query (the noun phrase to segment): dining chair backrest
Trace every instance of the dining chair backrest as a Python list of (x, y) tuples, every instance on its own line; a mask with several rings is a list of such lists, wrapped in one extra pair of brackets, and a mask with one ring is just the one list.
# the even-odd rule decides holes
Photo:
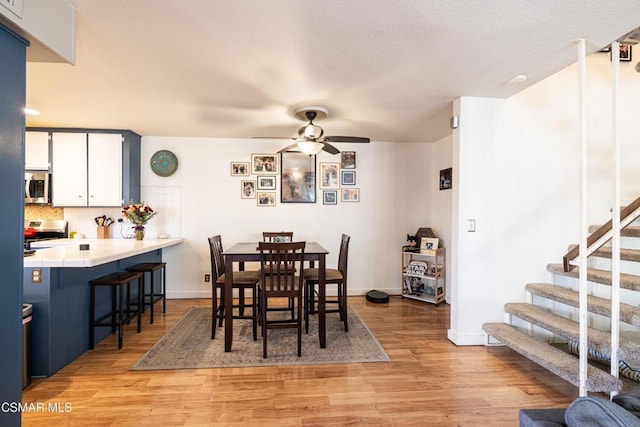
[(293, 232), (279, 231), (281, 232), (263, 232), (263, 241), (266, 242), (277, 242), (275, 243), (292, 242), (293, 240)]
[(348, 251), (350, 239), (350, 235), (342, 234), (338, 263), (338, 270), (342, 273), (343, 277), (347, 277), (348, 255)]
[(210, 248), (211, 264), (212, 279), (212, 283), (216, 283), (217, 279), (223, 274), (225, 268), (223, 254), (223, 248), (220, 234), (208, 238)]
[(280, 293), (287, 295), (297, 289), (301, 289), (303, 279), (302, 275), (296, 276), (295, 271), (301, 271), (306, 242), (287, 242), (283, 243), (259, 242), (258, 248), (260, 252), (261, 264), (261, 279), (263, 288), (273, 295)]

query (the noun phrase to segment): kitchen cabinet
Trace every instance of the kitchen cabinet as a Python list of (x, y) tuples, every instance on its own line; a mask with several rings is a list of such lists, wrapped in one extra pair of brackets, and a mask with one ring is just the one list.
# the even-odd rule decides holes
[(25, 170), (49, 170), (50, 166), (49, 157), (49, 132), (43, 132), (29, 131), (25, 133)]
[(52, 205), (58, 207), (119, 207), (131, 199), (140, 200), (140, 145), (141, 137), (133, 132), (125, 130), (101, 130), (57, 128), (51, 129), (52, 163)]

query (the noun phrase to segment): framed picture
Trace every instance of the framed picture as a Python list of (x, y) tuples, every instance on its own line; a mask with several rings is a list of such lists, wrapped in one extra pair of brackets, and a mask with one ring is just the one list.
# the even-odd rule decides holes
[(437, 238), (422, 237), (420, 244), (420, 253), (431, 255), (435, 255), (439, 244), (439, 239)]
[(252, 154), (252, 165), (251, 174), (278, 174), (278, 155), (274, 154)]
[(440, 170), (440, 180), (439, 178), (440, 186), (440, 190), (452, 189), (452, 168), (448, 168), (446, 169)]
[(345, 170), (341, 172), (341, 184), (344, 185), (355, 185), (356, 183), (356, 171)]
[(323, 191), (323, 204), (328, 205), (336, 205), (337, 203), (337, 191)]
[(320, 163), (320, 189), (339, 189), (339, 163)]
[(357, 188), (342, 188), (341, 191), (341, 201), (344, 202), (359, 202), (359, 189)]
[(355, 169), (356, 167), (356, 152), (354, 151), (342, 151), (341, 154), (341, 168), (344, 169)]
[(241, 183), (241, 198), (246, 199), (255, 199), (256, 197), (256, 181), (252, 180), (242, 180)]
[[(628, 44), (623, 43), (619, 43), (619, 58), (620, 62), (628, 62), (632, 61), (632, 46)], [(612, 53), (610, 50), (610, 60), (612, 60)]]
[(276, 188), (276, 176), (258, 176), (257, 179), (257, 189), (260, 190), (275, 190)]
[(281, 155), (281, 162), (282, 168), (280, 192), (281, 190), (281, 203), (316, 203), (316, 155), (310, 156), (301, 152), (283, 152)]
[(230, 172), (231, 176), (246, 176), (250, 175), (250, 166), (249, 162), (231, 162), (230, 167)]
[(257, 195), (257, 202), (258, 206), (262, 207), (266, 207), (275, 206), (276, 204), (276, 193), (274, 192), (258, 192)]

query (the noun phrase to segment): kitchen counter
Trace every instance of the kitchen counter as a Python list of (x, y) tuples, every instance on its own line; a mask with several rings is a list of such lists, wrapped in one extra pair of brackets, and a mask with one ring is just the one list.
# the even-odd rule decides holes
[[(182, 243), (183, 238), (169, 238), (167, 239), (147, 239), (140, 241), (132, 239), (61, 239), (32, 242), (31, 247), (36, 250), (35, 254), (24, 258), (24, 267), (36, 268), (43, 267), (92, 267), (175, 245)], [(80, 244), (89, 244), (90, 250), (80, 250)]]
[[(24, 258), (23, 301), (33, 305), (33, 318), (31, 326), (32, 377), (49, 377), (89, 349), (90, 330), (90, 281), (102, 276), (126, 269), (139, 263), (162, 262), (163, 249), (183, 243), (183, 238), (166, 239), (147, 239), (140, 241), (132, 239), (60, 239), (35, 242), (31, 245), (36, 251), (34, 255)], [(104, 316), (112, 311), (112, 295), (109, 289), (98, 289), (96, 295), (96, 318)], [(96, 328), (95, 343), (100, 342), (112, 333), (111, 327)], [(160, 269), (152, 274), (156, 275), (155, 286), (161, 286)], [(167, 288), (174, 286), (175, 281), (167, 277)], [(90, 250), (80, 250), (80, 244), (89, 244)], [(130, 337), (128, 330), (124, 337), (125, 345)], [(171, 275), (171, 266), (167, 266), (167, 272)]]

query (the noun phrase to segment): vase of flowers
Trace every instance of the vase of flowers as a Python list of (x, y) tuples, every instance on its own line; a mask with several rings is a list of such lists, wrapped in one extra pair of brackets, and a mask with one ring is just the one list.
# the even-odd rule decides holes
[(157, 214), (152, 208), (144, 203), (134, 203), (131, 201), (128, 205), (124, 206), (122, 211), (123, 215), (133, 224), (134, 234), (136, 240), (144, 240), (145, 226), (150, 219)]

